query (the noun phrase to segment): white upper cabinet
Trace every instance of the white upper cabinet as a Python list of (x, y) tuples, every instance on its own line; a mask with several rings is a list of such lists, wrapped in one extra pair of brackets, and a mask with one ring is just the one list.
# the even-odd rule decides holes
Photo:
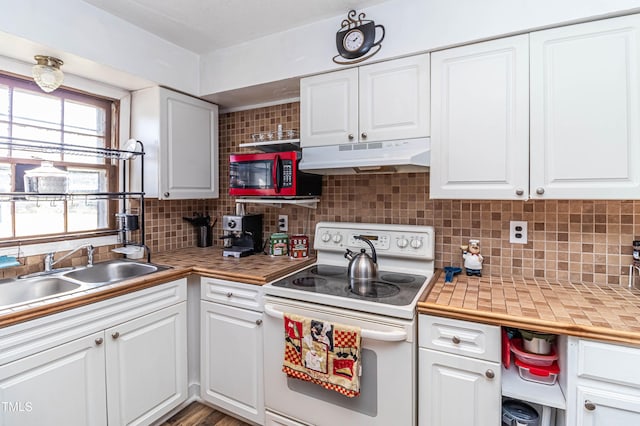
[(432, 124), (431, 140), (432, 144), (430, 188), (430, 198), (499, 199), (526, 199), (528, 184), (529, 114), (528, 35), (521, 35), (431, 53), (431, 69), (432, 87), (431, 102)]
[[(159, 87), (154, 87), (134, 92), (132, 98), (131, 134), (145, 144), (145, 160), (144, 189), (147, 196), (162, 199), (192, 199), (219, 198), (218, 138), (218, 106), (208, 102)], [(133, 173), (134, 189), (139, 187), (139, 183), (134, 181), (137, 173)]]
[(300, 99), (301, 109), (300, 125), (301, 129), (301, 147), (332, 145), (354, 141), (358, 131), (358, 72), (356, 68), (301, 79)]
[(640, 136), (638, 127), (640, 116), (640, 15), (633, 15), (531, 33), (530, 39), (531, 63), (531, 198), (596, 199), (636, 199), (640, 197)]
[(301, 147), (334, 145), (346, 143), (369, 142), (426, 137), (429, 133), (429, 55), (425, 54), (320, 75), (301, 79)]
[(640, 199), (640, 132), (640, 15), (632, 15), (541, 31), (432, 53), (432, 150), (430, 192), (431, 198), (474, 199)]

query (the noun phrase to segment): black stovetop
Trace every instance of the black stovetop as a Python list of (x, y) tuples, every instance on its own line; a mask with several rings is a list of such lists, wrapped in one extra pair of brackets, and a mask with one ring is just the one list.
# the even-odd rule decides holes
[(364, 294), (359, 294), (351, 290), (346, 267), (318, 264), (307, 268), (292, 275), (272, 283), (272, 286), (315, 293), (401, 306), (410, 304), (422, 287), (427, 278), (426, 276), (386, 271), (379, 271), (377, 278), (365, 286), (369, 290)]

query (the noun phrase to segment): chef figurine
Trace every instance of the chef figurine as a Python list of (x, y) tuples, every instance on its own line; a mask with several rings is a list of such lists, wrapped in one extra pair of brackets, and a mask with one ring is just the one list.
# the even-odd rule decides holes
[(463, 253), (464, 265), (466, 272), (467, 276), (475, 275), (477, 276), (481, 276), (481, 271), (482, 267), (483, 257), (480, 253), (479, 240), (471, 239), (469, 241), (469, 245), (462, 245), (461, 249)]

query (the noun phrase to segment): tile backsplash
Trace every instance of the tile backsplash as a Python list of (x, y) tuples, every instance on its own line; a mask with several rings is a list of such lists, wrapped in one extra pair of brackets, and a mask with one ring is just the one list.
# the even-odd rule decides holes
[[(429, 173), (387, 175), (324, 176), (323, 181), (323, 195), (317, 209), (288, 206), (281, 208), (248, 204), (247, 213), (264, 213), (264, 237), (277, 230), (277, 218), (279, 214), (289, 215), (289, 234), (302, 233), (312, 235), (316, 221), (342, 221), (430, 225), (436, 227), (436, 267), (451, 265), (462, 266), (460, 246), (472, 238), (479, 239), (484, 262), (483, 273), (490, 275), (511, 275), (577, 282), (626, 285), (628, 269), (632, 256), (632, 241), (640, 237), (640, 201), (501, 201), (429, 200)], [(251, 133), (275, 131), (280, 122), (285, 130), (299, 128), (299, 102), (220, 115), (220, 196), (219, 200), (147, 201), (147, 241), (153, 252), (194, 246), (196, 242), (196, 229), (181, 218), (196, 212), (206, 212), (219, 220), (214, 229), (214, 244), (221, 245), (221, 216), (235, 212), (235, 200), (228, 196), (228, 155), (235, 152), (250, 152), (238, 144), (250, 141)], [(509, 224), (511, 220), (528, 221), (528, 244), (522, 245), (509, 243)]]

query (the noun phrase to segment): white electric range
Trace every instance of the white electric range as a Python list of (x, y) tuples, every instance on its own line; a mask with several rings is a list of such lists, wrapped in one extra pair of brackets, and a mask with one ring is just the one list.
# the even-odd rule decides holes
[[(348, 424), (354, 426), (389, 425), (416, 425), (417, 409), (416, 403), (417, 327), (415, 310), (418, 299), (430, 283), (434, 270), (435, 235), (433, 227), (421, 226), (328, 222), (321, 222), (316, 225), (314, 243), (317, 254), (317, 263), (264, 286), (265, 294), (265, 404), (267, 408), (267, 424), (302, 424), (325, 425)], [(284, 344), (283, 313), (292, 313), (315, 319), (360, 327), (362, 338), (362, 368), (360, 397), (349, 398), (311, 383), (287, 377), (281, 370)], [(351, 292), (347, 276), (348, 261), (344, 256), (346, 249), (358, 251), (364, 247), (370, 253), (369, 246), (354, 236), (364, 236), (373, 243), (377, 254), (378, 274), (367, 293), (363, 295)]]

